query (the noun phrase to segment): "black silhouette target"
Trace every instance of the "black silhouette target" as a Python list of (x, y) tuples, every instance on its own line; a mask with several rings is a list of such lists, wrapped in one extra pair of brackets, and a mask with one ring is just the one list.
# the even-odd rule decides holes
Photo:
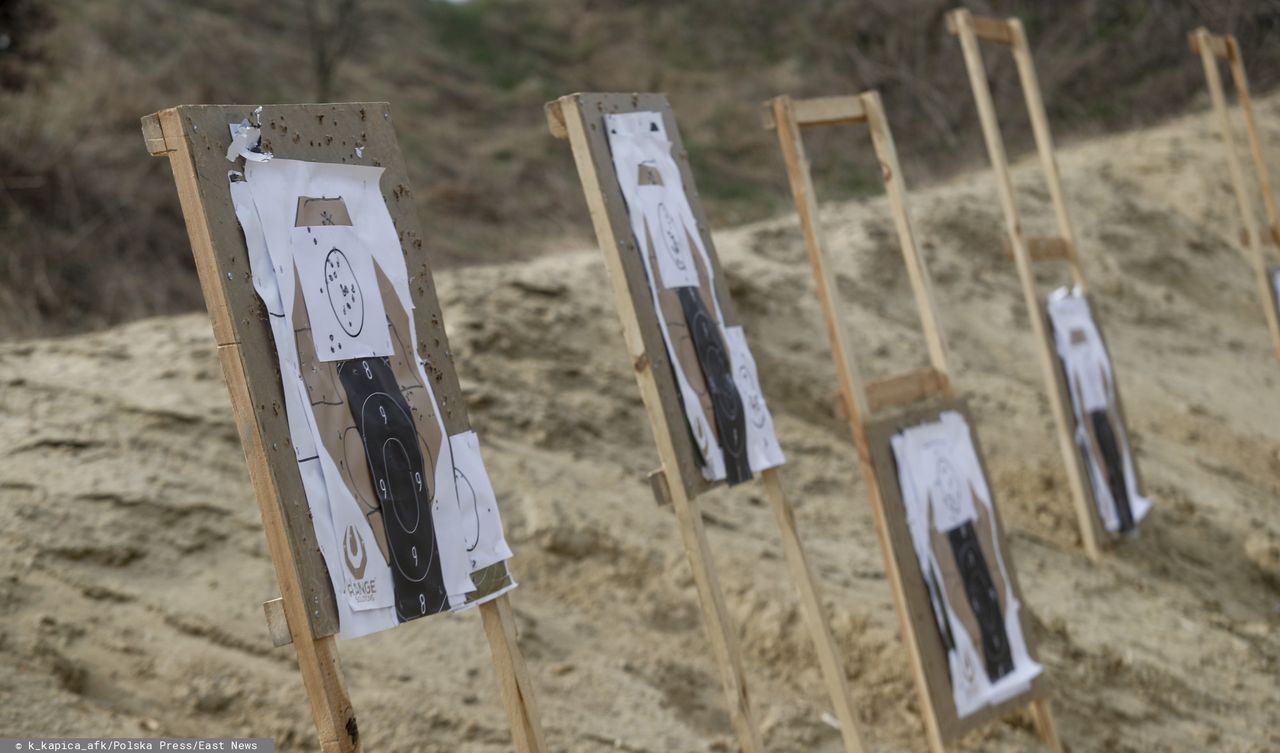
[(355, 274), (346, 255), (335, 246), (326, 256), (324, 264), (325, 291), (337, 321), (346, 334), (352, 337), (359, 336), (362, 331), (365, 316), (363, 295)]
[(449, 605), (439, 558), (431, 513), (432, 491), (431, 463), (424, 461), (418, 434), (408, 405), (401, 393), (387, 358), (353, 359), (340, 363), (337, 370), (345, 391), (354, 422), (363, 444), (373, 484), (372, 491), (380, 504), (390, 557), (397, 615), (403, 621), (446, 610)]
[(979, 626), (987, 676), (993, 682), (1014, 670), (1013, 659), (995, 584), (981, 548), (977, 534), (972, 521), (968, 521), (946, 533), (962, 580), (967, 600)]
[(748, 481), (752, 476), (747, 450), (745, 413), (742, 400), (733, 377), (727, 350), (718, 327), (702, 300), (697, 287), (682, 287), (676, 289), (711, 399), (719, 441), (724, 457), (727, 483), (731, 485)]
[(1118, 519), (1120, 532), (1126, 532), (1132, 530), (1135, 524), (1127, 486), (1125, 482), (1124, 471), (1119, 442), (1108, 414), (1106, 410), (1090, 411), (1089, 418), (1093, 424), (1095, 435), (1103, 461), (1101, 471), (1110, 492)]

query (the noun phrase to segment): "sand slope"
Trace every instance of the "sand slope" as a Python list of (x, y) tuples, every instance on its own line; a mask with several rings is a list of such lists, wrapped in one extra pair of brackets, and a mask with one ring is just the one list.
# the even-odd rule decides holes
[[(970, 396), (1044, 660), (1055, 678), (1060, 729), (1073, 751), (1280, 751), (1280, 411), (1275, 402), (1280, 376), (1246, 267), (1234, 244), (1234, 206), (1205, 112), (1157, 128), (1079, 145), (1060, 154), (1064, 181), (1124, 393), (1143, 474), (1158, 507), (1139, 535), (1093, 568), (1084, 560), (1015, 273), (1003, 254), (993, 184), (987, 171), (915, 192), (914, 211), (936, 282), (959, 387)], [(270, 565), (204, 315), (145, 321), (94, 335), (0, 345), (0, 732), (18, 734), (272, 735), (287, 750), (313, 749), (313, 733), (290, 649), (270, 649), (259, 603), (275, 595)], [(524, 586), (514, 597), (553, 748), (565, 751), (730, 751), (734, 747), (671, 512), (655, 507), (641, 475), (657, 464), (597, 255), (593, 251), (441, 275), (441, 295), (475, 423), (482, 435)], [(867, 505), (844, 427), (833, 414), (835, 383), (793, 218), (723, 232), (718, 240), (791, 464), (786, 472), (801, 528), (823, 583), (871, 751), (924, 751), (922, 727)], [(477, 615), (442, 617), (342, 646), (346, 671), (369, 751), (497, 752), (510, 747)], [(839, 735), (822, 721), (825, 692), (784, 570), (773, 520), (758, 491), (749, 488), (706, 499), (709, 533), (746, 657), (754, 698), (770, 751), (837, 751)], [(832, 206), (824, 214), (849, 323), (872, 376), (923, 364), (924, 355), (885, 203)], [(1027, 720), (1013, 719), (974, 734), (962, 750), (1038, 751)], [(1026, 163), (1017, 172), (1031, 233), (1050, 233), (1046, 192)], [(1277, 123), (1280, 98), (1261, 107), (1264, 122)], [(1280, 155), (1280, 128), (1267, 127), (1274, 154)]]

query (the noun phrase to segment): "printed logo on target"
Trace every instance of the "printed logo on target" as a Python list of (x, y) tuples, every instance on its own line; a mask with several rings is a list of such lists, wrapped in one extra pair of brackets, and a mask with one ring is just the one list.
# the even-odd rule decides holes
[(346, 589), (348, 597), (358, 602), (372, 602), (377, 598), (376, 581), (371, 579), (366, 581), (364, 577), (368, 561), (368, 555), (367, 546), (358, 530), (353, 526), (347, 526), (342, 547), (344, 563), (353, 578), (347, 582)]

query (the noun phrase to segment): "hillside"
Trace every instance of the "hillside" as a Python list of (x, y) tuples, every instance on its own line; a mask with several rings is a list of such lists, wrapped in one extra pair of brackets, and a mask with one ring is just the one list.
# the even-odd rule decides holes
[[(1002, 253), (993, 181), (985, 170), (915, 192), (913, 207), (933, 274), (960, 389), (971, 399), (1044, 661), (1053, 676), (1060, 730), (1073, 751), (1261, 753), (1280, 750), (1280, 517), (1280, 409), (1274, 399), (1280, 378), (1245, 265), (1234, 244), (1233, 206), (1206, 115), (1196, 113), (1154, 128), (1080, 143), (1060, 154), (1063, 176), (1125, 397), (1140, 464), (1157, 508), (1138, 536), (1092, 567), (1083, 556), (1015, 275)], [(290, 649), (270, 649), (259, 603), (275, 595), (271, 570), (205, 317), (153, 318), (95, 334), (0, 344), (0, 729), (33, 734), (266, 735), (287, 751), (310, 750), (313, 736)], [(733, 745), (672, 514), (654, 505), (643, 476), (656, 462), (596, 253), (559, 253), (528, 261), (449, 270), (437, 278), (473, 421), (483, 436), (523, 586), (513, 597), (552, 747), (562, 751), (728, 751)], [(925, 751), (924, 738), (874, 531), (850, 444), (832, 410), (835, 385), (795, 221), (789, 217), (726, 231), (716, 236), (779, 428), (800, 530), (823, 582), (870, 751)], [(510, 745), (476, 614), (442, 617), (343, 645), (344, 666), (369, 751), (497, 753)], [(758, 491), (745, 489), (706, 500), (709, 529), (770, 751), (832, 753), (840, 740), (823, 721), (825, 693), (780, 557), (773, 519)], [(900, 370), (924, 361), (886, 204), (877, 199), (830, 205), (823, 214), (848, 319), (872, 375)], [(977, 732), (959, 750), (1004, 753), (1041, 750), (1023, 719)], [(1032, 234), (1046, 232), (1051, 212), (1037, 174), (1024, 163), (1016, 173)], [(1280, 153), (1280, 97), (1260, 105), (1272, 154)]]
[[(542, 102), (576, 90), (666, 90), (680, 114), (686, 141), (714, 222), (721, 226), (769, 217), (786, 208), (786, 184), (772, 137), (758, 127), (757, 103), (780, 92), (808, 96), (882, 88), (910, 179), (920, 183), (981, 162), (983, 152), (957, 43), (943, 32), (943, 16), (954, 0), (876, 0), (867, 2), (732, 0), (632, 3), (621, 0), (361, 0), (350, 18), (309, 20), (305, 7), (338, 7), (336, 0), (274, 2), (163, 0), (13, 0), (0, 10), (0, 173), (0, 338), (81, 331), (142, 316), (201, 308), (174, 189), (164, 164), (146, 157), (138, 132), (139, 116), (176, 104), (294, 102), (323, 98), (392, 102), (422, 215), (436, 231), (430, 247), (440, 264), (501, 262), (590, 244), (589, 227), (572, 166), (543, 124)], [(1203, 96), (1203, 76), (1183, 37), (1200, 24), (1238, 35), (1256, 87), (1263, 91), (1280, 79), (1280, 7), (1276, 3), (1148, 0), (1044, 2), (1000, 0), (971, 3), (975, 13), (1019, 14), (1027, 24), (1058, 139), (1150, 124)], [(869, 164), (839, 148), (843, 134), (816, 135), (834, 158), (816, 176), (827, 197), (852, 197), (875, 187), (848, 169)], [(1022, 133), (1012, 60), (993, 51), (988, 58), (996, 92), (1011, 133)], [(329, 85), (318, 85), (316, 51), (323, 52)]]

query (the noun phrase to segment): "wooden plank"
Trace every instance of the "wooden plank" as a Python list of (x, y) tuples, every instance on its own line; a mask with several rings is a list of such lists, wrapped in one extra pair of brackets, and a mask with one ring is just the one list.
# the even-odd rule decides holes
[[(1260, 233), (1259, 242), (1265, 246), (1280, 246), (1280, 227), (1271, 227), (1265, 235)], [(1239, 242), (1241, 250), (1250, 248), (1250, 239), (1247, 231), (1241, 229), (1238, 235)]]
[[(967, 406), (962, 400), (944, 399), (927, 406), (921, 406), (877, 419), (864, 428), (880, 493), (876, 500), (887, 529), (888, 552), (895, 562), (895, 596), (904, 606), (924, 676), (949, 678), (948, 663), (906, 521), (891, 443), (892, 437), (903, 428), (938, 419), (943, 411), (956, 411), (962, 415), (971, 428), (975, 448), (985, 477), (991, 478), (982, 460), (984, 454)], [(963, 718), (957, 716), (954, 700), (948, 681), (926, 684), (923, 690), (935, 715), (937, 741), (933, 746), (936, 751), (944, 750), (943, 743), (955, 740), (972, 730), (1006, 716), (1047, 695), (1049, 681), (1043, 672), (1033, 682), (1028, 692)], [(998, 546), (1004, 554), (1010, 581), (1023, 606), (1019, 616), (1024, 636), (1031, 636), (1029, 610), (1011, 560), (995, 493), (991, 490), (996, 521)], [(1035, 647), (1028, 642), (1028, 651), (1035, 661)]]
[(825, 126), (865, 122), (867, 116), (861, 98), (856, 95), (852, 96), (839, 96), (792, 100), (797, 124), (803, 127)]
[[(230, 197), (225, 152), (230, 140), (228, 125), (248, 117), (256, 108), (241, 105), (175, 107), (141, 119), (148, 152), (169, 157), (245, 456), (281, 592), (278, 606), (264, 606), (278, 643), (281, 615), (295, 649), (323, 751), (349, 753), (361, 749), (359, 732), (343, 680), (333, 635), (338, 631), (336, 601), (315, 536), (284, 413), (283, 388), (267, 314), (252, 286), (247, 251)], [(434, 387), (447, 433), (456, 434), (470, 429), (414, 207), (414, 201), (385, 102), (333, 105), (276, 105), (262, 107), (263, 148), (282, 158), (386, 167), (381, 191), (399, 234), (412, 287), (419, 355), (433, 365)]]
[[(771, 105), (789, 180), (801, 227), (827, 334), (830, 341), (846, 415), (852, 425), (859, 426), (869, 412), (867, 397), (857, 365), (848, 346), (835, 303), (836, 295), (834, 276), (828, 265), (821, 235), (816, 195), (812, 183), (808, 160), (795, 116), (793, 102), (788, 96), (773, 98)], [(859, 447), (859, 455), (863, 456), (863, 448)]]
[(1230, 58), (1230, 48), (1225, 37), (1210, 34), (1207, 30), (1202, 27), (1188, 34), (1188, 42), (1192, 53), (1198, 55), (1204, 50), (1208, 50), (1211, 56), (1217, 58)]
[[(1050, 195), (1061, 243), (1057, 248), (1063, 253), (1070, 266), (1073, 284), (1082, 291), (1088, 289), (1077, 252), (1076, 236), (1065, 199), (1051, 133), (1031, 51), (1021, 21), (1015, 18), (1010, 20), (1009, 25), (1013, 40), (1012, 49), (1033, 131), (1035, 143)], [(1034, 259), (1034, 248), (1028, 248), (1032, 253)]]
[(1273, 298), (1272, 286), (1267, 274), (1264, 246), (1236, 148), (1224, 91), (1216, 59), (1210, 48), (1209, 41), (1212, 37), (1205, 28), (1200, 28), (1193, 33), (1200, 41), (1198, 47), (1222, 141), (1231, 182), (1237, 201), (1241, 222), (1248, 240), (1246, 256), (1251, 268), (1276, 356), (1280, 359), (1280, 317), (1270, 302)]
[[(1072, 254), (1069, 244), (1065, 239), (1058, 237), (1029, 237), (1024, 239), (1028, 255), (1033, 262), (1050, 261), (1070, 261)], [(1013, 248), (1006, 237), (1003, 242), (1006, 253), (1010, 260), (1014, 259)]]
[(659, 506), (669, 506), (671, 503), (671, 495), (669, 485), (665, 472), (661, 469), (657, 469), (647, 474), (647, 479), (649, 483), (656, 502)]
[(1073, 255), (1071, 242), (1065, 238), (1059, 237), (1029, 237), (1027, 241), (1027, 250), (1033, 261), (1056, 260), (1071, 260)]
[[(867, 385), (864, 391), (846, 347), (834, 306), (834, 295), (817, 224), (817, 205), (792, 100), (780, 96), (769, 102), (769, 123), (777, 129), (814, 274), (841, 383), (850, 428), (858, 454), (886, 564), (886, 571), (903, 632), (931, 751), (943, 753), (946, 741), (1001, 715), (1032, 699), (1033, 713), (1040, 708), (1038, 699), (1045, 693), (1043, 678), (1037, 680), (1030, 696), (1012, 700), (998, 708), (990, 709), (963, 721), (955, 719), (954, 703), (948, 691), (929, 678), (950, 676), (937, 639), (929, 602), (907, 533), (904, 551), (901, 531), (895, 536), (889, 521), (893, 514), (887, 508), (883, 489), (891, 487), (901, 507), (894, 464), (881, 462), (879, 467), (872, 461), (873, 444), (882, 440), (870, 438), (862, 417), (899, 405), (941, 398), (944, 406), (964, 406), (954, 402), (927, 272), (914, 238), (895, 146), (877, 92), (860, 95), (878, 158), (921, 320), (930, 348), (931, 366)], [(1062, 752), (1045, 705), (1044, 716), (1050, 723), (1041, 733), (1058, 753)], [(904, 556), (909, 556), (917, 578), (911, 585), (904, 581)], [(942, 703), (950, 704), (950, 716), (938, 712)], [(928, 623), (913, 618), (921, 613), (928, 617)], [(880, 451), (890, 448), (885, 436)], [(906, 527), (899, 511), (897, 525)], [(931, 407), (923, 410), (941, 412), (941, 408)]]
[[(853, 95), (827, 97), (791, 100), (798, 127), (816, 127), (865, 122), (867, 117), (861, 97)], [(767, 130), (776, 129), (772, 101), (762, 103), (761, 114), (763, 127)]]
[(933, 369), (941, 375), (941, 389), (948, 396), (952, 395), (945, 347), (938, 321), (931, 280), (916, 240), (914, 225), (907, 207), (907, 193), (894, 139), (878, 92), (874, 90), (861, 95), (867, 115), (867, 126), (880, 164), (882, 181), (887, 194), (900, 245)]
[(862, 753), (864, 749), (861, 741), (854, 701), (848, 685), (844, 664), (831, 632), (826, 609), (814, 574), (800, 540), (792, 505), (782, 485), (780, 470), (772, 467), (761, 474), (767, 496), (782, 534), (783, 548), (791, 578), (799, 593), (802, 614), (810, 631), (822, 674), (827, 685), (842, 735), (845, 753)]
[(263, 603), (264, 614), (273, 646), (278, 648), (292, 643), (292, 637), (289, 631), (287, 619), (282, 598), (277, 597)]
[(483, 625), (491, 650), (495, 672), (517, 753), (545, 753), (547, 749), (540, 721), (541, 716), (523, 655), (519, 648), (516, 624), (509, 601), (509, 596), (505, 594), (479, 606)]
[(1254, 110), (1243, 59), (1234, 36), (1229, 35), (1225, 37), (1229, 53), (1228, 58), (1239, 105), (1244, 117), (1251, 154), (1267, 220), (1266, 238), (1259, 232), (1254, 273), (1260, 287), (1266, 285), (1269, 294), (1263, 298), (1268, 313), (1268, 323), (1277, 357), (1280, 357), (1280, 319), (1276, 318), (1276, 308), (1268, 305), (1273, 298), (1274, 291), (1267, 268), (1265, 244), (1280, 246), (1280, 214), (1278, 210)]
[(141, 124), (145, 144), (150, 156), (165, 156), (170, 151), (164, 139), (163, 130), (158, 113), (142, 117)]
[(1238, 102), (1245, 120), (1246, 130), (1259, 187), (1262, 194), (1264, 210), (1267, 218), (1267, 227), (1272, 241), (1280, 241), (1280, 210), (1278, 210), (1261, 137), (1252, 103), (1249, 84), (1242, 56), (1234, 36), (1228, 35), (1226, 39), (1229, 52), (1230, 67)]
[(1059, 736), (1055, 719), (1050, 707), (1049, 698), (1041, 698), (1029, 704), (1034, 725), (1039, 735), (1046, 743), (1054, 753), (1066, 753), (1066, 750)]
[[(697, 466), (666, 350), (660, 333), (642, 261), (633, 240), (625, 204), (613, 168), (602, 119), (606, 113), (640, 111), (660, 112), (683, 176), (684, 187), (715, 268), (720, 268), (693, 185), (676, 123), (664, 95), (573, 94), (563, 97), (547, 110), (554, 135), (560, 122), (571, 146), (610, 281), (617, 310), (663, 468), (669, 494), (698, 594), (708, 638), (728, 703), (730, 720), (742, 753), (763, 752), (758, 726), (752, 711), (739, 649), (707, 542), (696, 494), (707, 487)], [(728, 293), (718, 290), (727, 320), (731, 315)], [(723, 284), (724, 275), (717, 275), (717, 284)]]
[(869, 383), (866, 388), (868, 404), (872, 415), (876, 415), (887, 409), (909, 405), (944, 393), (948, 388), (947, 376), (931, 366)]
[[(969, 15), (970, 27), (977, 38), (983, 41), (1006, 46), (1012, 46), (1014, 42), (1013, 32), (1010, 26), (1011, 20)], [(945, 23), (948, 33), (956, 36), (959, 32), (954, 14), (948, 14)]]
[[(339, 664), (334, 636), (315, 636), (311, 621), (319, 612), (319, 604), (310, 603), (304, 594), (303, 566), (311, 563), (295, 549), (292, 533), (297, 533), (287, 522), (289, 507), (283, 504), (273, 480), (272, 463), (262, 438), (263, 432), (252, 403), (247, 370), (241, 347), (232, 343), (218, 346), (218, 353), (231, 397), (232, 407), (244, 450), (278, 584), (287, 627), (295, 650), (322, 750), (328, 753), (354, 753), (360, 750), (358, 727)], [(289, 449), (288, 465), (297, 466)], [(173, 154), (183, 154), (181, 146)], [(184, 215), (189, 210), (184, 201)]]
[(813, 189), (808, 162), (790, 98), (782, 96), (773, 98), (771, 105), (790, 184), (800, 221), (828, 337), (837, 371), (845, 413), (866, 487), (888, 580), (903, 633), (903, 639), (921, 705), (921, 712), (931, 750), (935, 753), (943, 753), (943, 741), (929, 690), (929, 679), (919, 646), (920, 637), (910, 617), (906, 597), (901, 587), (901, 573), (889, 533), (881, 496), (881, 483), (872, 462), (863, 419), (869, 415), (868, 400), (851, 351), (846, 344), (835, 304), (835, 284), (826, 259), (819, 228), (816, 195)]
[(988, 153), (995, 175), (1009, 246), (1013, 249), (1016, 268), (1037, 346), (1036, 350), (1043, 377), (1048, 388), (1060, 450), (1067, 468), (1067, 475), (1086, 553), (1094, 562), (1101, 558), (1101, 551), (1097, 535), (1096, 507), (1092, 505), (1085, 469), (1077, 452), (1072, 429), (1073, 421), (1069, 403), (1055, 386), (1060, 369), (1042, 310), (1015, 200), (1013, 185), (989, 85), (969, 12), (962, 8), (949, 13), (959, 38)]
[(544, 110), (548, 126), (549, 133), (555, 138), (560, 139), (568, 139), (568, 132), (565, 119), (565, 114), (559, 100), (555, 100), (545, 103)]

